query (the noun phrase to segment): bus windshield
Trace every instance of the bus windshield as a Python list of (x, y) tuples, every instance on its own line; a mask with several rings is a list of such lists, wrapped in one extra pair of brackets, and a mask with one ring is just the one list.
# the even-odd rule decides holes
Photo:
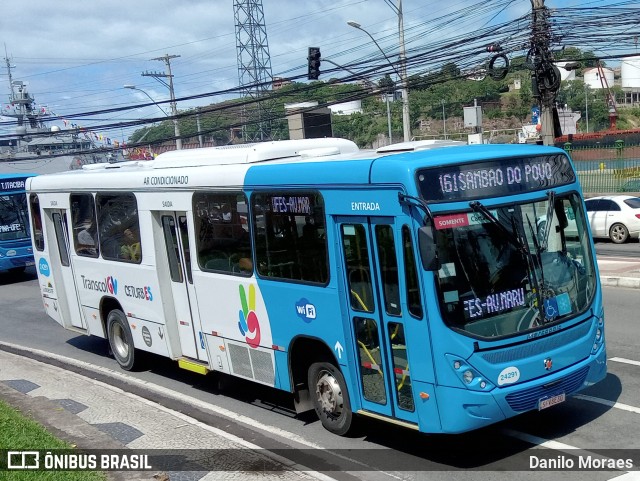
[(503, 205), (486, 208), (479, 202), (471, 202), (472, 211), (436, 216), (434, 220), (437, 247), (442, 266), (436, 276), (440, 308), (445, 323), (452, 328), (480, 338), (492, 338), (514, 335), (543, 326), (552, 325), (583, 312), (590, 306), (596, 287), (595, 271), (583, 209), (579, 195), (574, 193), (558, 197), (551, 190), (544, 201)]
[(29, 237), (29, 224), (27, 218), (26, 196), (23, 194), (16, 194), (12, 195), (4, 195), (0, 196), (0, 241), (24, 239)]

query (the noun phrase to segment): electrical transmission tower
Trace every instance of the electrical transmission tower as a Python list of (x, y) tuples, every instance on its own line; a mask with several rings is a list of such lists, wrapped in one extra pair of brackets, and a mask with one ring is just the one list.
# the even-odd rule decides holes
[(274, 106), (270, 96), (270, 92), (273, 80), (266, 28), (263, 11), (262, 0), (234, 0), (234, 7), (239, 84), (242, 89), (242, 96), (245, 101), (243, 125), (243, 137), (247, 142), (272, 140), (272, 121), (274, 113)]

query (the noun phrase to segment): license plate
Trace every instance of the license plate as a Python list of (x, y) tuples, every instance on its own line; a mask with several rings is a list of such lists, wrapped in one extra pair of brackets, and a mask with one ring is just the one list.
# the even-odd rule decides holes
[(26, 261), (25, 266), (34, 266), (35, 264), (35, 262), (31, 261), (27, 262)]
[(543, 398), (539, 400), (539, 405), (538, 409), (541, 410), (545, 409), (558, 404), (564, 402), (566, 398), (565, 393), (563, 393), (547, 398)]

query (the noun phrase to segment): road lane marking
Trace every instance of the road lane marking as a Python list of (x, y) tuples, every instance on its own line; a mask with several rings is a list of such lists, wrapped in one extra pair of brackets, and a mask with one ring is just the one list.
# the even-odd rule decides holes
[(509, 436), (526, 442), (538, 446), (560, 451), (574, 451), (573, 455), (577, 451), (585, 451), (580, 448), (556, 441), (546, 439), (533, 435), (510, 429), (502, 429), (503, 433)]
[(607, 481), (640, 481), (640, 472), (638, 471), (631, 471), (633, 472), (628, 472), (625, 474), (612, 478), (611, 478)]
[(612, 361), (622, 363), (629, 364), (633, 365), (640, 366), (640, 361), (631, 360), (623, 358), (613, 357), (614, 358), (609, 358), (608, 361)]
[(617, 402), (604, 399), (581, 394), (573, 395), (574, 398), (592, 402), (608, 406), (614, 408), (623, 410), (635, 413), (640, 414), (640, 408)]

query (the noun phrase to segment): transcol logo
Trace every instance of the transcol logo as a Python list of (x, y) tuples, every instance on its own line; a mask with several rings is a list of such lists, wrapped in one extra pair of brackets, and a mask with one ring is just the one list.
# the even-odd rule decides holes
[(302, 298), (295, 304), (296, 314), (305, 322), (309, 323), (316, 318), (316, 309), (314, 305), (309, 302), (306, 298)]
[(118, 282), (113, 276), (109, 276), (102, 280), (97, 280), (89, 279), (82, 275), (81, 277), (83, 286), (85, 289), (92, 290), (99, 292), (109, 293), (113, 295), (117, 295), (118, 286)]
[(256, 307), (255, 296), (255, 289), (254, 285), (249, 285), (248, 292), (249, 295), (247, 300), (247, 298), (244, 287), (240, 284), (239, 289), (240, 299), (242, 308), (239, 312), (239, 321), (238, 325), (241, 333), (250, 347), (257, 348), (260, 344), (261, 336), (260, 331), (260, 327), (257, 315), (255, 312)]
[(50, 276), (50, 270), (49, 265), (46, 259), (44, 258), (40, 258), (38, 265), (38, 267), (40, 274), (46, 277)]

